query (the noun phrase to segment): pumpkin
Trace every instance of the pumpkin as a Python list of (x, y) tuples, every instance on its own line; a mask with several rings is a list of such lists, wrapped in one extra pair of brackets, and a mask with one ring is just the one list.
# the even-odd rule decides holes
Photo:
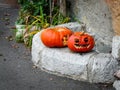
[(94, 48), (95, 41), (94, 43), (94, 38), (90, 35), (84, 32), (76, 32), (72, 35), (71, 35), (68, 41), (68, 48), (73, 51), (76, 52), (87, 52), (91, 50), (92, 50), (93, 46)]
[(65, 27), (52, 27), (54, 28), (50, 28), (44, 29), (41, 33), (41, 40), (45, 46), (50, 47), (63, 47), (67, 46), (67, 42), (69, 38), (72, 34), (72, 31), (69, 29)]

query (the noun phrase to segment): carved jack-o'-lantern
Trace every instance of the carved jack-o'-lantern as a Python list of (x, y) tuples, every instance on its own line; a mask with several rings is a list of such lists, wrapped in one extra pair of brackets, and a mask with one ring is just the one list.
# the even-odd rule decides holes
[(68, 48), (75, 52), (87, 52), (91, 50), (92, 50), (93, 46), (94, 48), (94, 42), (95, 44), (94, 39), (94, 38), (88, 34), (83, 32), (76, 32), (72, 35), (71, 36), (68, 41)]
[(42, 31), (41, 35), (41, 39), (44, 45), (46, 45), (48, 47), (63, 47), (67, 46), (67, 42), (69, 37), (72, 35), (72, 31), (70, 29), (63, 27), (56, 27), (52, 28), (48, 28)]

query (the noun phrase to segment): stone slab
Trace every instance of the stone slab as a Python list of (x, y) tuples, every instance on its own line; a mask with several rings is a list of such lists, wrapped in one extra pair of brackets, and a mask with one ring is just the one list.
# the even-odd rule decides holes
[(120, 80), (116, 80), (113, 85), (113, 88), (114, 86), (116, 90), (120, 90)]
[(118, 60), (120, 60), (120, 36), (114, 36), (113, 38), (112, 49), (112, 53), (113, 57), (117, 59)]
[(118, 68), (119, 70), (118, 65), (118, 64), (117, 60), (114, 59), (111, 54), (107, 53), (100, 53), (98, 54), (97, 54), (89, 60), (88, 69), (89, 74), (89, 78), (90, 82), (96, 82), (94, 83), (105, 82), (110, 82), (114, 81), (115, 77), (114, 79), (114, 73)]
[(117, 69), (118, 61), (113, 58), (111, 54), (99, 53), (101, 54), (99, 54), (94, 51), (92, 51), (88, 53), (75, 53), (71, 51), (66, 47), (67, 48), (49, 48), (43, 45), (42, 41), (41, 43), (40, 35), (42, 31), (38, 33), (33, 37), (32, 52), (32, 60), (34, 64), (43, 70), (44, 70), (50, 73), (55, 74), (59, 76), (68, 77), (77, 80), (90, 82), (95, 83), (99, 83), (99, 82), (103, 83), (107, 82), (113, 82), (115, 78), (114, 77), (113, 75), (114, 73)]

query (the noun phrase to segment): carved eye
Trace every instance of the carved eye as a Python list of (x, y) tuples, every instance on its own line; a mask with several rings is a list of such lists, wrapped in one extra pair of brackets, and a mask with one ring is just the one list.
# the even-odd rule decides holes
[(87, 37), (83, 40), (86, 42), (88, 42), (88, 38)]
[(79, 43), (79, 39), (74, 39), (75, 43)]

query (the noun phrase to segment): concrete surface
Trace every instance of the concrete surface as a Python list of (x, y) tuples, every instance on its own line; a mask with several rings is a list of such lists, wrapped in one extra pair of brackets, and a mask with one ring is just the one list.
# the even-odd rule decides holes
[[(18, 9), (1, 7), (3, 8), (0, 8), (0, 47), (0, 90), (115, 90), (111, 85), (99, 84), (92, 84), (84, 82), (81, 82), (73, 80), (52, 75), (42, 71), (39, 69), (35, 68), (31, 60), (31, 55), (29, 49), (28, 49), (22, 44), (17, 43), (13, 40), (11, 41), (7, 38), (11, 36), (13, 37), (13, 30), (10, 29), (11, 26), (13, 26), (15, 21), (18, 14)], [(8, 23), (8, 22), (3, 19), (6, 17), (8, 17), (10, 20), (10, 24), (8, 25), (4, 25)], [(10, 15), (11, 16), (4, 16), (4, 13), (9, 13)]]

